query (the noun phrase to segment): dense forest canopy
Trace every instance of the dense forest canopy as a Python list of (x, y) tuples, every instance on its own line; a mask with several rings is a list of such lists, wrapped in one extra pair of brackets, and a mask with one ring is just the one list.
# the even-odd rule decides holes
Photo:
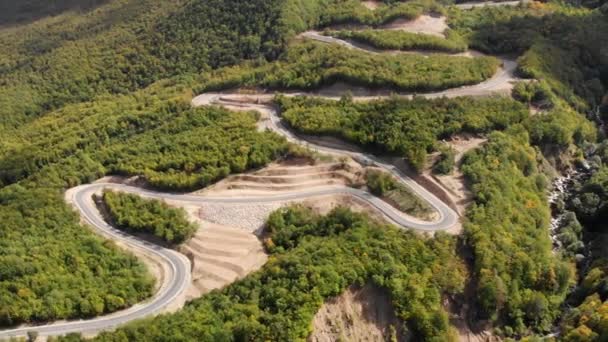
[(0, 44), (5, 48), (0, 54), (0, 97), (2, 124), (12, 126), (65, 104), (89, 100), (101, 94), (124, 94), (149, 85), (155, 81), (167, 77), (205, 71), (220, 66), (233, 64), (242, 60), (276, 56), (281, 49), (286, 33), (278, 22), (281, 17), (280, 1), (236, 1), (232, 0), (194, 1), (116, 0), (85, 14), (69, 12), (59, 16), (38, 21), (16, 29), (0, 30)]
[(40, 322), (79, 317), (92, 317), (126, 308), (143, 300), (152, 294), (154, 280), (142, 264), (133, 256), (120, 252), (114, 244), (94, 235), (79, 224), (79, 217), (64, 204), (62, 195), (58, 190), (22, 184), (5, 187), (0, 190), (0, 276), (0, 327), (12, 326), (25, 322)]
[(488, 143), (480, 150), (465, 155), (463, 171), (471, 181), (476, 203), (468, 213), (465, 225), (465, 236), (474, 250), (477, 287), (477, 300), (480, 318), (491, 319), (501, 323), (505, 334), (524, 334), (527, 326), (540, 331), (548, 331), (558, 314), (558, 309), (570, 285), (571, 271), (567, 264), (552, 254), (551, 243), (547, 230), (550, 218), (545, 195), (546, 177), (536, 169), (536, 152), (528, 144), (526, 132), (515, 127), (506, 133), (493, 133)]

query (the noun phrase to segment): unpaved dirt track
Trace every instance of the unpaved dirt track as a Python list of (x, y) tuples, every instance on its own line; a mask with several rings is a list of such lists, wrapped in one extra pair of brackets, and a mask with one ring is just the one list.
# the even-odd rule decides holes
[(487, 7), (510, 6), (516, 6), (520, 4), (525, 4), (530, 2), (533, 0), (523, 0), (519, 1), (495, 1), (471, 2), (462, 3), (454, 5), (454, 6), (465, 10), (474, 8), (479, 7)]
[[(184, 255), (139, 239), (110, 226), (103, 220), (91, 198), (92, 194), (101, 191), (106, 188), (138, 194), (145, 197), (183, 201), (189, 203), (239, 203), (289, 201), (328, 195), (344, 195), (353, 196), (367, 203), (391, 222), (401, 227), (429, 231), (446, 230), (458, 223), (458, 215), (448, 206), (431, 193), (407, 176), (387, 160), (363, 153), (344, 150), (340, 148), (323, 146), (313, 141), (303, 139), (286, 128), (273, 106), (262, 104), (270, 101), (274, 95), (267, 93), (247, 95), (252, 101), (237, 104), (229, 99), (233, 96), (243, 97), (242, 94), (214, 93), (199, 95), (191, 101), (194, 106), (209, 105), (222, 105), (234, 109), (258, 110), (267, 114), (268, 120), (261, 122), (261, 128), (274, 130), (291, 141), (325, 153), (341, 156), (346, 155), (363, 164), (377, 166), (391, 173), (429, 203), (439, 213), (438, 219), (432, 222), (426, 222), (414, 219), (400, 212), (385, 202), (367, 192), (357, 189), (345, 187), (329, 187), (312, 191), (296, 191), (292, 193), (273, 196), (234, 198), (208, 197), (197, 195), (187, 195), (162, 193), (125, 185), (109, 183), (99, 183), (80, 186), (69, 190), (67, 194), (73, 204), (79, 211), (83, 220), (101, 235), (121, 243), (138, 254), (142, 253), (160, 263), (165, 271), (158, 292), (150, 299), (128, 309), (94, 319), (73, 321), (13, 329), (0, 331), (0, 339), (26, 336), (27, 332), (34, 331), (42, 337), (64, 335), (70, 333), (81, 333), (86, 336), (113, 329), (128, 322), (157, 314), (181, 301), (191, 280), (191, 263)], [(515, 61), (502, 58), (503, 66), (493, 77), (480, 84), (431, 93), (417, 95), (432, 98), (439, 97), (476, 96), (486, 96), (504, 92), (510, 89), (510, 84), (515, 78), (513, 74), (516, 67)], [(394, 91), (374, 92), (365, 89), (353, 88), (356, 102), (388, 97)], [(361, 48), (350, 43), (322, 36), (310, 32), (305, 34), (309, 38), (339, 44), (353, 48)], [(286, 96), (305, 95), (321, 96), (330, 99), (340, 99), (340, 94), (326, 93), (322, 90), (314, 93), (290, 92)], [(456, 6), (464, 9), (481, 6), (516, 5), (520, 2), (504, 2), (500, 3), (486, 3), (460, 4)], [(409, 98), (414, 95), (404, 93), (397, 96)]]

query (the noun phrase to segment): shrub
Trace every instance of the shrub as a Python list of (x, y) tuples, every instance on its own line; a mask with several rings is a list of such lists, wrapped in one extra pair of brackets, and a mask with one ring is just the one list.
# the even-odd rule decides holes
[(448, 146), (441, 146), (440, 149), (440, 154), (438, 159), (433, 167), (433, 171), (436, 173), (445, 175), (450, 174), (453, 172), (455, 165), (455, 159), (456, 151), (452, 147)]

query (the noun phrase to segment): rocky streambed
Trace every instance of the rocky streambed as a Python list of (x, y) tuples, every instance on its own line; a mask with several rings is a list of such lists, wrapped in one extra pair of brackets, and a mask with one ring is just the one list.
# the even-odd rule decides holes
[[(587, 161), (583, 161), (576, 167), (569, 170), (563, 175), (554, 179), (552, 185), (552, 189), (548, 195), (548, 199), (551, 209), (551, 214), (550, 233), (554, 248), (554, 252), (557, 252), (564, 248), (563, 244), (559, 236), (563, 227), (568, 224), (573, 213), (566, 208), (573, 195), (576, 195), (579, 186), (587, 180), (591, 175), (592, 169)], [(575, 259), (582, 259), (582, 255), (577, 254)]]

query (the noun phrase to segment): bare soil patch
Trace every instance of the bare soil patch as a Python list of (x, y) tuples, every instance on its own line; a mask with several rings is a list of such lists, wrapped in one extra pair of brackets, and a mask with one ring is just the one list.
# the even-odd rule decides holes
[(194, 192), (194, 194), (219, 196), (229, 196), (233, 197), (244, 196), (276, 195), (285, 192), (310, 191), (311, 189), (332, 186), (359, 186), (365, 183), (364, 176), (364, 169), (358, 164), (353, 161), (324, 163), (313, 165), (304, 165), (288, 162), (274, 163), (256, 172), (233, 175), (207, 188)]
[(382, 29), (388, 29), (401, 30), (414, 33), (427, 34), (445, 38), (444, 31), (448, 29), (447, 20), (444, 16), (422, 15), (413, 20), (403, 19), (404, 18), (397, 19), (383, 26)]
[(387, 293), (372, 285), (367, 285), (362, 288), (352, 287), (339, 296), (331, 299), (324, 304), (314, 317), (313, 324), (313, 331), (307, 341), (314, 342), (355, 341), (389, 341), (394, 338), (399, 341), (404, 341), (408, 339), (399, 328), (401, 325), (395, 314), (394, 308)]
[(258, 233), (262, 231), (267, 219), (272, 212), (287, 204), (280, 202), (274, 202), (272, 203), (231, 204), (229, 205), (218, 203), (211, 203), (200, 206), (198, 213), (199, 218), (209, 222), (221, 225), (233, 227), (234, 229), (251, 233)]
[(192, 264), (192, 282), (186, 293), (186, 300), (197, 298), (213, 290), (222, 288), (237, 280), (242, 278), (262, 267), (268, 259), (261, 242), (253, 233), (247, 232), (234, 227), (225, 226), (202, 220), (201, 227), (191, 240), (179, 247), (179, 251), (188, 257)]
[(378, 8), (381, 4), (381, 2), (379, 1), (375, 1), (371, 0), (373, 1), (362, 1), (362, 5), (371, 10), (374, 10)]
[[(423, 173), (427, 178), (445, 190), (447, 195), (456, 206), (457, 211), (460, 215), (464, 215), (466, 208), (472, 201), (472, 195), (465, 178), (460, 169), (460, 167), (464, 154), (471, 150), (478, 148), (487, 141), (487, 139), (470, 135), (458, 135), (445, 142), (456, 151), (455, 160), (456, 166), (452, 174), (446, 175), (434, 175), (428, 167)], [(433, 159), (437, 156), (431, 156), (429, 166), (433, 164)]]

